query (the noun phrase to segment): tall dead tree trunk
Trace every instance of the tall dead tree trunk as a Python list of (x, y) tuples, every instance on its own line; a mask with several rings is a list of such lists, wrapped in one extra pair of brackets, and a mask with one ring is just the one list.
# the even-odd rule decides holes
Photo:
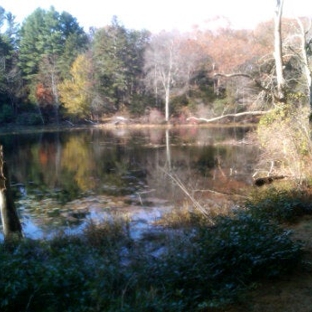
[(274, 30), (274, 38), (275, 42), (274, 47), (274, 54), (276, 69), (277, 88), (277, 92), (276, 96), (278, 101), (280, 102), (284, 102), (286, 101), (285, 94), (285, 81), (283, 73), (283, 67), (282, 46), (281, 21), (282, 17), (283, 5), (284, 0), (276, 0), (276, 4), (274, 24), (275, 25)]
[(307, 37), (308, 32), (312, 29), (312, 24), (310, 20), (309, 22), (309, 26), (307, 30), (305, 30), (304, 24), (300, 18), (297, 18), (297, 21), (300, 28), (300, 37), (299, 37), (301, 41), (301, 61), (303, 65), (303, 69), (304, 75), (306, 79), (307, 90), (308, 102), (310, 106), (311, 109), (312, 107), (312, 78), (311, 71), (309, 65), (308, 53), (307, 51), (308, 47), (307, 42), (308, 42)]
[(3, 227), (3, 231), (5, 239), (8, 239), (12, 237), (16, 237), (21, 238), (22, 236), (22, 228), (13, 199), (11, 194), (9, 176), (7, 166), (3, 159), (3, 148), (4, 147), (0, 146), (0, 202), (1, 218)]

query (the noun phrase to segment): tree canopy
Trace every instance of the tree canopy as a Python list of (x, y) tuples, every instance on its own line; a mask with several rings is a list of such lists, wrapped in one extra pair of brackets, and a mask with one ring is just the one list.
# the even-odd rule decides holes
[[(70, 118), (77, 121), (86, 118), (100, 120), (116, 114), (126, 114), (130, 116), (149, 118), (156, 112), (163, 121), (177, 118), (181, 121), (191, 116), (209, 119), (221, 114), (231, 114), (254, 110), (268, 109), (274, 105), (278, 83), (273, 53), (274, 49), (274, 21), (263, 23), (253, 30), (237, 30), (229, 28), (214, 30), (195, 28), (191, 32), (183, 33), (176, 31), (153, 34), (146, 30), (129, 30), (114, 17), (110, 25), (97, 29), (93, 28), (87, 35), (73, 15), (66, 12), (58, 12), (52, 7), (48, 10), (38, 8), (26, 18), (22, 25), (17, 25), (13, 14), (0, 7), (0, 121), (24, 123), (53, 122)], [(311, 101), (311, 42), (312, 34), (308, 19), (283, 19), (280, 14), (282, 51), (282, 72), (284, 79), (283, 92), (294, 94), (291, 98), (297, 101)]]

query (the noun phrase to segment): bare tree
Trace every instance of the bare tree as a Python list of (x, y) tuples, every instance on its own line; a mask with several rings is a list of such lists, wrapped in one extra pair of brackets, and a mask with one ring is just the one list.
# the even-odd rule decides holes
[[(246, 78), (253, 83), (256, 88), (261, 92), (268, 94), (272, 94), (274, 99), (282, 103), (286, 102), (286, 93), (285, 88), (286, 84), (283, 71), (284, 64), (283, 63), (283, 52), (282, 48), (283, 44), (282, 33), (282, 20), (283, 4), (284, 0), (275, 0), (276, 2), (274, 24), (274, 50), (273, 52), (275, 69), (274, 73), (266, 73), (265, 75), (261, 75), (261, 67), (266, 67), (270, 68), (272, 66), (267, 66), (267, 61), (265, 66), (260, 62), (258, 77), (253, 75), (254, 73), (243, 72), (239, 72), (231, 74), (227, 74), (215, 73), (214, 76), (217, 80), (221, 77), (228, 78), (234, 78), (241, 77)], [(257, 111), (255, 112), (246, 112), (245, 115), (257, 115), (260, 113)], [(233, 117), (237, 117), (240, 115), (233, 114), (232, 113)], [(269, 62), (272, 63), (272, 62), (269, 58)]]
[[(311, 108), (312, 106), (312, 83), (311, 70), (309, 56), (308, 54), (308, 50), (311, 50), (312, 39), (311, 36), (312, 24), (310, 19), (308, 20), (308, 24), (306, 27), (304, 24), (302, 20), (303, 19), (297, 18), (297, 22), (299, 26), (300, 50), (297, 54), (299, 58), (303, 68), (303, 73), (305, 77), (306, 83), (308, 102)], [(307, 37), (310, 32), (310, 38)]]
[[(303, 98), (307, 102), (311, 103), (311, 72), (309, 64), (309, 53), (310, 43), (307, 36), (311, 27), (303, 24), (303, 19), (297, 19), (297, 24), (292, 20), (284, 21), (283, 28), (287, 30), (283, 32), (283, 39), (281, 33), (281, 19), (283, 4), (283, 0), (276, 0), (274, 36), (275, 49), (274, 54), (276, 78), (275, 91), (274, 93), (276, 102), (291, 104), (293, 105), (279, 105), (258, 129), (258, 137), (263, 146), (262, 153), (260, 157), (259, 167), (263, 168), (267, 168), (267, 175), (270, 176), (276, 174), (294, 178), (299, 184), (311, 175), (312, 144), (311, 139), (311, 129), (309, 121), (310, 109), (307, 105), (302, 105), (299, 99)], [(295, 23), (298, 27), (295, 33), (293, 32)], [(283, 72), (284, 64), (288, 68)], [(304, 85), (304, 96), (301, 95)]]
[(284, 0), (276, 0), (275, 16), (274, 21), (274, 54), (276, 70), (277, 88), (277, 97), (278, 101), (283, 102), (285, 102), (285, 81), (283, 73), (283, 64), (282, 45), (281, 22), (282, 18), (283, 6)]
[(163, 32), (153, 37), (149, 47), (146, 52), (145, 57), (146, 85), (153, 90), (156, 96), (160, 93), (162, 94), (165, 104), (165, 119), (168, 123), (170, 115), (170, 97), (173, 89), (180, 89), (184, 87), (188, 81), (190, 72), (189, 70), (189, 66), (185, 66), (183, 54), (183, 48), (182, 39), (177, 33), (171, 33)]
[(312, 105), (311, 89), (312, 85), (311, 67), (312, 29), (312, 22), (310, 18), (306, 17), (297, 17), (294, 19), (283, 19), (282, 28), (283, 26), (283, 37), (282, 42), (283, 56), (284, 78), (285, 87), (284, 92), (289, 92), (291, 95), (296, 93), (297, 101), (300, 97), (305, 99), (307, 104)]

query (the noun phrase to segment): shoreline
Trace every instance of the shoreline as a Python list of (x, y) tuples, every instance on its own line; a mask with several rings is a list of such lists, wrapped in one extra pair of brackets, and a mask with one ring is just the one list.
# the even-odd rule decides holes
[(151, 124), (129, 123), (122, 124), (104, 123), (96, 123), (94, 124), (69, 125), (67, 124), (55, 124), (35, 126), (22, 126), (14, 125), (4, 126), (0, 126), (0, 136), (7, 135), (22, 134), (42, 132), (53, 132), (70, 130), (70, 131), (74, 130), (93, 129), (91, 128), (100, 129), (104, 129), (111, 130), (123, 128), (137, 130), (149, 128), (150, 129), (166, 129), (189, 128), (254, 128), (258, 125), (254, 123), (248, 123), (244, 124), (240, 123), (211, 123), (189, 124)]

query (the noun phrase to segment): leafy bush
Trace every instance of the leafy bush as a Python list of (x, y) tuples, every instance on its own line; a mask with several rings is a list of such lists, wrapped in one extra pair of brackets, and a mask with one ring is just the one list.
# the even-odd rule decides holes
[(17, 124), (21, 125), (30, 126), (38, 125), (42, 124), (42, 118), (39, 114), (35, 113), (23, 113), (19, 115), (18, 114), (17, 121), (16, 119)]
[(264, 219), (255, 219), (251, 214), (239, 212), (232, 217), (217, 217), (214, 226), (208, 226), (204, 217), (195, 216), (192, 220), (193, 227), (188, 227), (183, 230), (173, 230), (158, 242), (134, 242), (129, 237), (127, 223), (119, 222), (115, 227), (109, 222), (97, 227), (92, 223), (83, 234), (75, 236), (62, 235), (48, 241), (37, 241), (26, 239), (21, 242), (3, 243), (0, 247), (0, 308), (2, 312), (15, 311), (78, 311), (105, 311), (109, 312), (146, 311), (199, 311), (206, 308), (222, 306), (234, 300), (244, 288), (264, 277), (274, 277), (293, 269), (300, 259), (301, 251), (300, 246), (291, 241), (288, 233)]
[(154, 261), (154, 267), (146, 265), (151, 280), (151, 284), (160, 289), (165, 289), (167, 295), (173, 302), (183, 298), (184, 303), (188, 308), (209, 307), (217, 307), (229, 303), (237, 297), (246, 286), (265, 277), (275, 277), (293, 269), (300, 259), (301, 250), (299, 245), (292, 242), (288, 233), (267, 221), (254, 219), (250, 214), (240, 213), (233, 218), (229, 217), (222, 217), (218, 218), (214, 227), (201, 226), (195, 235), (189, 234), (189, 242), (184, 239), (183, 244), (177, 242), (169, 249), (167, 254), (163, 259)]
[(26, 240), (14, 248), (9, 250), (2, 246), (0, 262), (1, 273), (0, 282), (1, 291), (0, 298), (0, 311), (90, 311), (89, 307), (96, 306), (99, 293), (106, 293), (105, 298), (109, 297), (110, 303), (114, 302), (113, 298), (118, 296), (121, 292), (119, 286), (126, 284), (122, 280), (122, 270), (118, 261), (110, 263), (107, 259), (103, 259), (99, 250), (95, 250), (76, 237), (63, 237), (50, 242), (38, 242)]
[(14, 119), (14, 111), (12, 107), (13, 106), (8, 105), (4, 104), (6, 105), (3, 105), (0, 111), (0, 123), (8, 123), (13, 121)]
[(298, 189), (290, 189), (292, 190), (273, 188), (274, 187), (260, 191), (259, 189), (258, 189), (251, 193), (250, 198), (246, 201), (245, 205), (255, 219), (256, 218), (267, 219), (274, 220), (280, 223), (283, 222), (292, 222), (296, 220), (299, 216), (306, 214), (310, 214), (312, 210), (311, 198), (309, 197), (307, 192), (304, 192)]

